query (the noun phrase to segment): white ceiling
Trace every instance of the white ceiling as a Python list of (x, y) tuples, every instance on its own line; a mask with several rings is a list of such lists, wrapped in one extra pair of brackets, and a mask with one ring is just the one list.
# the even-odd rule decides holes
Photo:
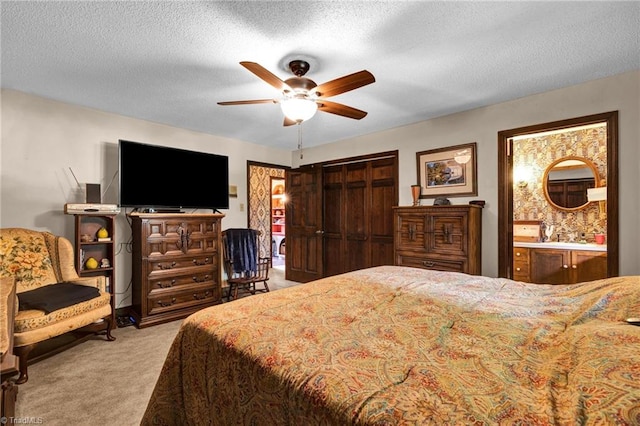
[(257, 62), (284, 80), (291, 76), (283, 67), (283, 58), (299, 55), (310, 59), (313, 65), (307, 76), (319, 84), (366, 68), (376, 76), (375, 83), (330, 99), (369, 112), (363, 120), (354, 120), (321, 112), (302, 125), (304, 146), (314, 146), (563, 87), (640, 68), (640, 2), (426, 2), (274, 1), (188, 2), (106, 1), (16, 2), (2, 1), (1, 76), (2, 87), (159, 123), (290, 150), (297, 148), (297, 126), (286, 127), (278, 104), (219, 106), (216, 102), (276, 97), (275, 89), (239, 65), (240, 60)]

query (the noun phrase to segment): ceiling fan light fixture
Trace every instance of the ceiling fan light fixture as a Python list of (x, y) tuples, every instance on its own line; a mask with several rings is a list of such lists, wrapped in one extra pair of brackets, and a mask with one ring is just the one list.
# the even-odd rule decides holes
[(293, 97), (284, 99), (280, 103), (281, 109), (284, 115), (288, 118), (299, 123), (307, 120), (313, 117), (318, 109), (318, 105), (315, 101), (302, 97)]

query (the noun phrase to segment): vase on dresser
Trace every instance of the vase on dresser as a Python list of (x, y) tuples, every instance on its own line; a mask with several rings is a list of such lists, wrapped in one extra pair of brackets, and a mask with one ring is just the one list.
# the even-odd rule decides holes
[(413, 206), (418, 206), (420, 202), (419, 198), (420, 196), (421, 190), (421, 186), (419, 185), (411, 185), (411, 189), (413, 204)]

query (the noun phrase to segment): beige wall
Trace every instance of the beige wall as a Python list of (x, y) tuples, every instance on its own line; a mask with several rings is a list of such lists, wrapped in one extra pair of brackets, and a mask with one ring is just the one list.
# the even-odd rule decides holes
[[(9, 90), (2, 90), (2, 115), (0, 221), (2, 227), (18, 226), (46, 230), (73, 238), (73, 218), (63, 215), (63, 205), (68, 202), (80, 202), (82, 198), (69, 171), (70, 166), (81, 182), (108, 184), (117, 169), (117, 142), (119, 138), (228, 155), (230, 159), (230, 183), (238, 186), (238, 198), (232, 199), (223, 227), (246, 226), (246, 211), (240, 211), (240, 202), (246, 204), (246, 160), (296, 166), (300, 155), (236, 140), (218, 137), (52, 101)], [(377, 152), (398, 149), (400, 157), (400, 205), (411, 204), (410, 185), (416, 182), (416, 152), (436, 148), (473, 142), (478, 143), (478, 197), (453, 198), (453, 203), (466, 203), (471, 199), (482, 199), (488, 201), (483, 213), (483, 275), (497, 276), (498, 215), (497, 200), (497, 131), (615, 110), (619, 110), (620, 203), (620, 273), (624, 275), (640, 275), (640, 255), (637, 247), (640, 235), (637, 216), (640, 211), (640, 147), (640, 72), (636, 71), (541, 94), (392, 129), (315, 148), (304, 149), (304, 164)], [(123, 246), (117, 258), (118, 273), (116, 290), (124, 293), (130, 278), (130, 256)], [(131, 233), (123, 213), (118, 216), (118, 241), (125, 243)], [(104, 201), (114, 204), (117, 200), (117, 179)], [(126, 306), (130, 303), (129, 293), (117, 297), (117, 305)], [(281, 164), (288, 154), (292, 164)]]
[[(483, 275), (498, 276), (498, 226), (497, 135), (499, 131), (615, 110), (619, 110), (619, 152), (620, 180), (619, 184), (620, 236), (620, 274), (625, 275), (640, 275), (640, 252), (637, 247), (640, 240), (640, 228), (637, 217), (640, 211), (640, 147), (640, 70), (577, 85), (494, 105), (417, 123), (326, 145), (304, 149), (303, 165), (333, 159), (397, 149), (400, 154), (400, 205), (411, 205), (410, 185), (416, 183), (416, 152), (431, 149), (474, 142), (478, 143), (478, 196), (470, 198), (452, 198), (452, 203), (466, 203), (472, 199), (482, 199), (487, 201), (483, 214)], [(294, 167), (300, 163), (299, 153), (295, 152), (291, 156)], [(365, 119), (377, 119), (368, 115)]]
[[(247, 220), (246, 160), (277, 164), (282, 164), (282, 159), (289, 157), (289, 152), (244, 142), (190, 131), (53, 101), (10, 90), (2, 90), (2, 109), (0, 227), (23, 227), (48, 231), (74, 239), (73, 216), (63, 214), (64, 203), (84, 203), (84, 192), (78, 189), (69, 167), (81, 183), (101, 183), (103, 191), (118, 169), (118, 140), (123, 139), (220, 154), (229, 156), (230, 172), (229, 183), (238, 187), (238, 198), (230, 198), (230, 209), (224, 211), (223, 227), (245, 227)], [(117, 217), (116, 236), (118, 243), (116, 292), (126, 294), (116, 296), (116, 306), (130, 306), (131, 300), (128, 285), (131, 275), (131, 257), (126, 245), (132, 234), (123, 211)], [(104, 203), (117, 203), (117, 177), (103, 199)], [(167, 165), (158, 172), (169, 172), (171, 167)], [(245, 204), (242, 212), (239, 203)]]

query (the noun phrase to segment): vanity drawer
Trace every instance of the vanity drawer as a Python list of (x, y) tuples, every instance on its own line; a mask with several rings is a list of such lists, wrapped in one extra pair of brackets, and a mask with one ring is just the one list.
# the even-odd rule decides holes
[(527, 248), (517, 247), (513, 247), (513, 280), (519, 281), (530, 282), (530, 250)]

